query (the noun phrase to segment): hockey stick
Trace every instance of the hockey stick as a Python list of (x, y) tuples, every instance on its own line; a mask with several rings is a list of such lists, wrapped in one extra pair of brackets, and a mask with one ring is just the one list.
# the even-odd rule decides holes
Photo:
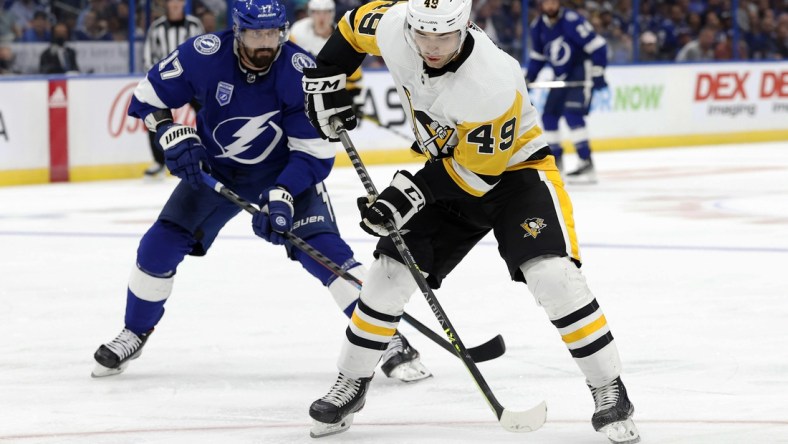
[[(469, 353), (425, 279), (403, 239), (390, 219), (384, 224), (390, 237), (426, 300), (443, 329), (450, 342), (454, 345), (455, 352), (461, 359), (488, 403), (498, 418), (499, 424), (507, 430), (514, 432), (526, 432), (533, 431), (541, 427), (546, 419), (546, 403), (543, 401), (535, 407), (525, 411), (514, 411), (505, 409), (495, 397)], [(338, 117), (332, 116), (329, 121), (333, 129), (338, 135), (368, 195), (376, 197), (378, 193), (353, 143)]]
[[(308, 255), (317, 262), (338, 276), (361, 288), (362, 282), (357, 278), (317, 250), (304, 240), (290, 232), (285, 232), (284, 236), (296, 247)], [(500, 334), (481, 345), (468, 349), (474, 362), (483, 362), (497, 358), (505, 353), (505, 343)], [(215, 191), (228, 199), (247, 212), (253, 215), (260, 211), (257, 207), (244, 199), (210, 175), (202, 171), (203, 182)], [(420, 332), (447, 351), (454, 353), (454, 349), (450, 343), (407, 313), (403, 313), (403, 319)]]
[(561, 88), (584, 87), (589, 87), (593, 85), (593, 82), (589, 81), (570, 81), (555, 80), (551, 81), (537, 81), (525, 84), (528, 89), (554, 89)]

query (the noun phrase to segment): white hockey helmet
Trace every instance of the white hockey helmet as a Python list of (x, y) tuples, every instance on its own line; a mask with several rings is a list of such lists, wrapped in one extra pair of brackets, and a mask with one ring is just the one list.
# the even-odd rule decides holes
[(459, 32), (459, 45), (456, 51), (459, 51), (466, 36), (472, 8), (472, 0), (408, 0), (406, 22), (406, 39), (412, 48), (420, 53), (419, 47), (415, 43), (413, 36), (415, 32), (426, 33), (445, 34)]
[(306, 8), (310, 11), (331, 11), (336, 9), (334, 0), (309, 0)]
[(408, 0), (407, 15), (407, 25), (422, 32), (441, 33), (448, 33), (454, 31), (459, 31), (463, 32), (467, 30), (467, 24), (470, 19), (472, 4), (472, 0)]

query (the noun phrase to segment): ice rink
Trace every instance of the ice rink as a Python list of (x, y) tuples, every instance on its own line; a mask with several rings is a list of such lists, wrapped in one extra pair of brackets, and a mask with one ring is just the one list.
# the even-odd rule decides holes
[[(122, 330), (127, 279), (139, 239), (155, 218), (178, 179), (155, 183), (133, 180), (0, 188), (0, 443), (310, 443), (308, 406), (330, 388), (336, 376), (335, 364), (346, 322), (326, 290), (277, 248), (252, 235), (249, 214), (241, 213), (227, 226), (205, 258), (187, 258), (180, 267), (166, 313), (142, 354), (121, 376), (92, 380), (93, 351)], [(624, 362), (623, 377), (636, 408), (635, 419), (645, 443), (788, 443), (788, 142), (732, 146), (600, 153), (595, 156), (600, 182), (593, 186), (567, 186), (574, 203), (585, 277), (604, 310)], [(403, 323), (401, 327), (435, 377), (409, 386), (388, 379), (379, 371), (362, 412), (348, 432), (319, 440), (325, 443), (607, 443), (590, 427), (593, 399), (559, 336), (524, 285), (511, 282), (491, 236), (478, 245), (436, 293), (467, 347), (477, 345), (501, 332), (509, 348), (503, 357), (478, 365), (501, 404), (513, 410), (528, 408), (546, 399), (549, 415), (543, 429), (518, 435), (502, 429), (460, 361)], [(355, 198), (364, 191), (352, 168), (337, 168), (327, 181), (341, 229), (361, 261), (370, 263), (374, 240), (358, 227)], [(406, 311), (437, 331), (438, 325), (421, 294), (414, 294)], [(378, 189), (387, 185), (396, 166), (369, 167)], [(416, 171), (418, 164), (400, 166)]]

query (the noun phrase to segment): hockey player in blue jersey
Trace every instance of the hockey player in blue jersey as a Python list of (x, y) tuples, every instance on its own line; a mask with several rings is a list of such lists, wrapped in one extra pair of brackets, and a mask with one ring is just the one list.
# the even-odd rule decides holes
[(560, 0), (540, 0), (541, 13), (531, 24), (532, 47), (526, 78), (528, 83), (534, 82), (540, 70), (548, 63), (552, 68), (556, 79), (571, 82), (590, 82), (591, 86), (555, 88), (550, 91), (545, 102), (542, 118), (545, 137), (551, 148), (559, 168), (563, 174), (562, 160), (563, 150), (560, 144), (559, 119), (563, 116), (570, 131), (570, 137), (580, 158), (577, 169), (565, 175), (569, 183), (596, 183), (596, 177), (585, 119), (589, 111), (592, 92), (608, 87), (603, 74), (607, 64), (607, 45), (605, 39), (595, 33), (591, 24), (577, 12), (560, 6)]
[[(316, 66), (311, 56), (288, 40), (288, 25), (284, 6), (277, 0), (236, 0), (232, 10), (234, 29), (189, 39), (151, 69), (136, 88), (127, 113), (144, 121), (164, 149), (166, 164), (171, 173), (181, 179), (157, 219), (141, 239), (128, 285), (124, 329), (115, 339), (97, 348), (93, 377), (109, 376), (123, 372), (131, 360), (136, 359), (164, 313), (164, 306), (172, 290), (177, 267), (186, 255), (205, 256), (221, 228), (241, 210), (233, 203), (203, 184), (202, 171), (210, 173), (245, 199), (258, 202), (262, 210), (251, 219), (254, 233), (275, 245), (284, 245), (290, 258), (299, 261), (308, 272), (322, 282), (348, 317), (353, 311), (360, 291), (287, 242), (283, 234), (288, 230), (363, 281), (367, 269), (355, 260), (351, 249), (340, 236), (323, 182), (333, 166), (336, 148), (322, 140), (305, 115), (301, 82), (303, 68)], [(385, 374), (406, 381), (415, 381), (431, 375), (420, 362), (418, 352), (401, 336), (386, 352), (382, 367)], [(193, 100), (202, 104), (195, 128), (173, 123), (171, 111)]]

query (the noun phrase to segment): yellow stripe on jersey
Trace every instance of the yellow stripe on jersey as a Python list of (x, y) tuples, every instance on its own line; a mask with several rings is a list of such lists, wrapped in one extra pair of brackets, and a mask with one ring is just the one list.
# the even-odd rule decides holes
[[(543, 170), (546, 178), (552, 183), (556, 198), (560, 207), (562, 217), (569, 242), (569, 246), (570, 250), (568, 252), (572, 258), (581, 261), (581, 259), (573, 215), (573, 209), (571, 200), (563, 185), (562, 177), (556, 167), (555, 169)], [(549, 162), (554, 164), (553, 157), (548, 155)]]
[(576, 330), (574, 332), (563, 335), (562, 336), (563, 341), (568, 344), (572, 343), (585, 338), (602, 328), (606, 325), (606, 319), (604, 315), (601, 316), (592, 322), (583, 327)]
[(380, 20), (385, 12), (391, 7), (397, 4), (397, 1), (373, 1), (357, 8), (353, 17), (353, 23), (348, 22), (349, 15), (343, 16), (338, 25), (340, 32), (345, 39), (357, 52), (370, 54), (380, 56), (380, 50), (377, 44), (376, 37), (376, 30)]
[(518, 90), (510, 107), (496, 118), (485, 122), (463, 122), (457, 125), (458, 144), (454, 151), (453, 158), (462, 166), (475, 173), (490, 176), (498, 176), (505, 171), (511, 157), (531, 140), (540, 134), (540, 130), (532, 128), (522, 136), (518, 136), (520, 120), (522, 114), (523, 96)]
[(360, 318), (354, 310), (351, 320), (353, 324), (363, 331), (369, 333), (382, 336), (391, 336), (395, 333), (396, 329), (392, 328), (387, 328), (374, 325)]
[(362, 78), (362, 74), (361, 67), (360, 67), (350, 75), (346, 78), (346, 89), (350, 90), (355, 89), (361, 89), (362, 87), (361, 82)]

